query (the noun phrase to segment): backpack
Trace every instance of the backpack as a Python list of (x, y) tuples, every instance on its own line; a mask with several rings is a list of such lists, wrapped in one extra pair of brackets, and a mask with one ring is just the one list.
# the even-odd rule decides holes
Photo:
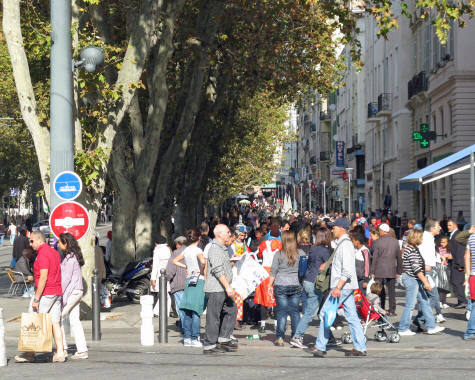
[(355, 266), (357, 277), (358, 280), (362, 280), (365, 279), (365, 257), (363, 253), (362, 252), (363, 260), (360, 260), (355, 258)]
[(333, 251), (329, 259), (326, 263), (323, 269), (320, 271), (315, 280), (315, 289), (318, 290), (323, 293), (324, 292), (328, 291), (330, 288), (330, 279), (331, 271), (329, 270), (333, 260), (335, 254), (340, 245), (345, 241), (352, 241), (348, 238), (346, 238), (341, 241)]

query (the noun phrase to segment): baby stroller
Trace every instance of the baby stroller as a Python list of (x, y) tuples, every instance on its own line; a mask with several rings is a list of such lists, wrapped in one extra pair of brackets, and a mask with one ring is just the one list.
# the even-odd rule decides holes
[[(368, 328), (373, 327), (381, 329), (374, 336), (375, 339), (380, 342), (399, 343), (400, 337), (397, 330), (384, 315), (378, 313), (368, 300), (362, 293), (360, 289), (356, 289), (354, 293), (356, 308), (362, 324), (365, 337)], [(352, 338), (350, 332), (345, 332), (341, 339), (343, 343), (352, 343)], [(388, 333), (384, 330), (393, 330)]]

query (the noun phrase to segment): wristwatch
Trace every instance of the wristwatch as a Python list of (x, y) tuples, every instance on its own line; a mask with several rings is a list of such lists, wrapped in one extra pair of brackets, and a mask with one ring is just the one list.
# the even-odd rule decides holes
[(38, 299), (34, 298), (33, 302), (35, 303), (39, 303), (40, 301), (40, 299)]

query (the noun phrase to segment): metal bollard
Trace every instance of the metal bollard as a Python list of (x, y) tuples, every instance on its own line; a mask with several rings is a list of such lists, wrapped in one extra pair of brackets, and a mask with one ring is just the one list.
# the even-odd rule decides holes
[(166, 272), (165, 268), (160, 270), (161, 275), (159, 281), (159, 343), (168, 343), (168, 332), (167, 328), (168, 324), (167, 321), (168, 317), (167, 302), (167, 283)]
[(98, 270), (96, 267), (93, 271), (92, 284), (92, 340), (97, 341), (101, 340), (100, 314), (101, 307), (100, 298), (100, 283), (98, 275)]
[(6, 348), (5, 341), (5, 328), (3, 318), (3, 308), (0, 308), (0, 367), (8, 365), (7, 364)]

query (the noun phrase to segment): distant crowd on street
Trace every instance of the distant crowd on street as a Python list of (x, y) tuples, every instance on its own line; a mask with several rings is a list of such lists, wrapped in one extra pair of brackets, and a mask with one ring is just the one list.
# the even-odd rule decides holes
[[(412, 336), (419, 332), (431, 335), (444, 332), (444, 310), (451, 308), (464, 309), (468, 324), (464, 339), (475, 340), (475, 318), (471, 313), (472, 300), (475, 296), (475, 228), (466, 224), (461, 211), (456, 219), (445, 217), (440, 221), (429, 218), (419, 221), (389, 210), (378, 210), (370, 215), (356, 212), (349, 215), (343, 212), (306, 211), (302, 213), (291, 211), (285, 213), (268, 204), (255, 202), (248, 205), (235, 205), (221, 217), (209, 218), (182, 236), (177, 236), (170, 247), (162, 236), (156, 241), (153, 259), (152, 284), (157, 284), (160, 268), (165, 268), (169, 284), (169, 303), (172, 307), (171, 316), (178, 316), (177, 327), (183, 332), (183, 346), (202, 348), (204, 355), (238, 350), (238, 341), (233, 334), (245, 324), (256, 325), (258, 333), (249, 338), (257, 339), (270, 332), (269, 320), (275, 327), (274, 345), (282, 347), (286, 343), (286, 325), (289, 317), (291, 333), (287, 341), (292, 346), (305, 349), (316, 357), (325, 357), (328, 347), (341, 345), (343, 341), (332, 336), (335, 329), (341, 329), (346, 319), (349, 329), (345, 343), (353, 342), (353, 349), (346, 352), (346, 356), (366, 356), (366, 326), (374, 320), (380, 329), (378, 337), (398, 341), (400, 337)], [(250, 264), (245, 260), (253, 260), (268, 273), (268, 277), (243, 297), (233, 286), (242, 277), (240, 271)], [(314, 318), (320, 320), (318, 334), (314, 342), (304, 342), (304, 335)], [(402, 311), (396, 309), (396, 288), (405, 289), (405, 305)], [(201, 340), (200, 317), (206, 313), (205, 334)], [(456, 300), (456, 304), (449, 304), (448, 295)]]

